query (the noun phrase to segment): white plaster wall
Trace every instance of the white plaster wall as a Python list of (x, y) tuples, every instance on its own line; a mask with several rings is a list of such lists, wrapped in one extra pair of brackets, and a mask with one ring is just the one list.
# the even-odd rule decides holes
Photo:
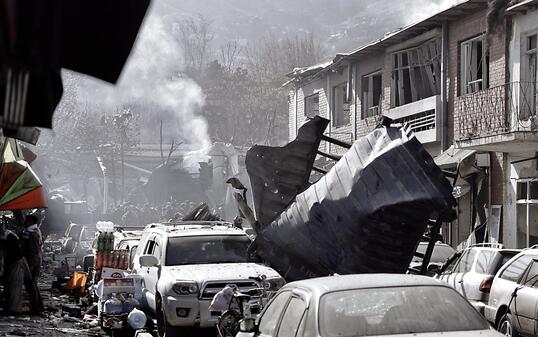
[[(536, 153), (514, 152), (508, 155), (507, 167), (505, 171), (505, 205), (503, 205), (503, 242), (506, 247), (513, 248), (522, 247), (522, 243), (517, 241), (517, 214), (516, 197), (517, 180), (523, 178), (538, 177), (538, 172), (536, 169), (536, 161), (530, 161), (518, 164), (512, 165), (511, 162), (523, 159), (534, 157)], [(513, 17), (512, 35), (509, 47), (509, 61), (510, 78), (506, 81), (515, 82), (523, 80), (521, 72), (522, 41), (528, 35), (538, 31), (538, 10), (534, 10)], [(519, 92), (514, 91), (512, 99), (516, 102), (519, 101)]]
[(518, 179), (533, 178), (538, 177), (537, 163), (536, 160), (532, 160), (516, 164), (509, 164), (515, 161), (531, 158), (535, 156), (535, 153), (529, 152), (524, 152), (520, 153), (510, 153), (508, 156), (508, 161), (509, 169), (505, 171), (506, 173), (506, 192), (505, 205), (503, 205), (503, 224), (503, 235), (504, 245), (508, 248), (521, 248), (524, 246), (524, 242), (518, 242), (517, 237), (517, 206), (516, 202), (517, 198), (516, 192)]
[(522, 39), (528, 34), (538, 31), (538, 10), (527, 11), (525, 15), (517, 15), (513, 17), (513, 26), (511, 39), (509, 48), (510, 52), (509, 60), (510, 66), (510, 77), (509, 81), (513, 82), (521, 80), (521, 51)]

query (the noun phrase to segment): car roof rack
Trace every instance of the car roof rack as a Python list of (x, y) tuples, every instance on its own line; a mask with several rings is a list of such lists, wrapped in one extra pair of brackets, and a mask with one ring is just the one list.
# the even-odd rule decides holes
[(159, 223), (150, 224), (145, 228), (158, 228), (162, 229), (167, 232), (175, 231), (182, 229), (189, 229), (189, 226), (193, 226), (192, 230), (197, 228), (194, 226), (198, 226), (201, 228), (225, 227), (230, 228), (237, 228), (231, 223), (223, 221), (192, 221), (175, 221)]
[(504, 248), (503, 244), (497, 243), (477, 243), (467, 246), (467, 248), (479, 247), (490, 248), (504, 249), (502, 248)]

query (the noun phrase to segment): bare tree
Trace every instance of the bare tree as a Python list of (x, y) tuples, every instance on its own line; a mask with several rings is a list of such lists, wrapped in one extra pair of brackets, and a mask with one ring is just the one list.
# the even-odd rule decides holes
[(236, 40), (230, 41), (221, 46), (219, 50), (219, 57), (218, 61), (224, 68), (227, 72), (231, 72), (237, 68), (239, 64), (239, 59), (243, 49)]
[(193, 73), (201, 73), (211, 57), (211, 43), (214, 38), (214, 34), (211, 29), (212, 24), (212, 20), (202, 15), (199, 15), (195, 18), (188, 18), (181, 22), (176, 26), (179, 36), (179, 40), (182, 48), (184, 61), (187, 71)]

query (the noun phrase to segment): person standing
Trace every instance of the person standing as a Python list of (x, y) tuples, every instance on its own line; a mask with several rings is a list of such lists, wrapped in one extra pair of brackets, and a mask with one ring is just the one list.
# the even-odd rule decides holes
[(22, 313), (23, 295), (23, 289), (25, 289), (30, 299), (32, 313), (38, 313), (42, 311), (42, 306), (37, 288), (32, 279), (29, 267), (24, 255), (19, 236), (14, 232), (8, 229), (2, 228), (0, 231), (0, 240), (1, 238), (4, 254), (4, 275), (3, 279), (4, 287), (4, 312), (14, 314), (18, 314)]
[[(38, 280), (40, 275), (42, 262), (42, 248), (43, 242), (41, 232), (38, 223), (37, 217), (33, 215), (28, 215), (25, 219), (24, 226), (25, 228), (22, 234), (21, 247), (30, 272), (31, 280), (26, 280), (25, 281), (25, 288), (26, 286), (28, 292), (33, 291), (36, 297), (36, 302), (32, 309), (37, 313), (41, 312), (43, 309), (42, 299), (38, 287)], [(30, 282), (33, 284), (26, 284)]]

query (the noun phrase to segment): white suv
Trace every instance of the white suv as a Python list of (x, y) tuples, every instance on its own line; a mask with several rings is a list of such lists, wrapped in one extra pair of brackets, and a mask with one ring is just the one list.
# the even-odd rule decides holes
[(204, 327), (214, 327), (219, 316), (210, 312), (208, 308), (215, 294), (229, 284), (233, 284), (243, 291), (261, 287), (259, 279), (262, 275), (266, 276), (272, 292), (284, 285), (284, 279), (273, 269), (253, 261), (248, 255), (247, 251), (251, 241), (244, 231), (223, 222), (196, 222), (190, 221), (171, 224), (153, 224), (147, 226), (138, 246), (134, 259), (133, 272), (142, 276), (144, 280), (143, 292), (146, 301), (145, 305), (148, 312), (156, 315), (159, 336), (179, 334), (181, 328)]

